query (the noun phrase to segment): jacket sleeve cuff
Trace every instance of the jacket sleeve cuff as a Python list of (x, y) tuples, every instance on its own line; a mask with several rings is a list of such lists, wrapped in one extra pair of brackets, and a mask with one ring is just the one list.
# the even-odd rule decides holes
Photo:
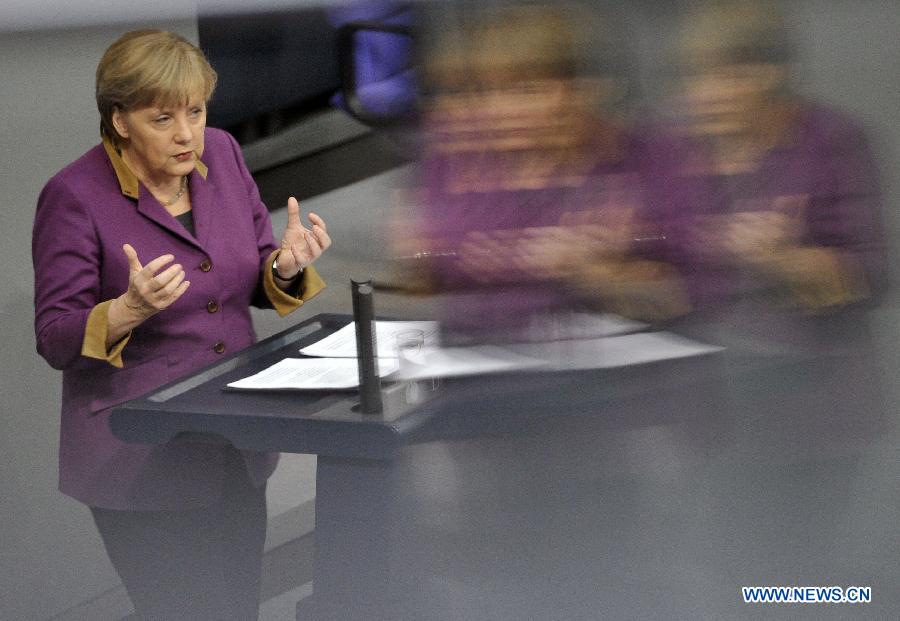
[(122, 351), (132, 336), (130, 331), (107, 351), (106, 342), (108, 331), (108, 315), (112, 300), (108, 300), (95, 306), (88, 315), (81, 352), (82, 356), (106, 361), (113, 366), (119, 368), (123, 368)]
[(304, 269), (295, 295), (280, 289), (275, 282), (272, 272), (271, 267), (278, 250), (269, 255), (264, 265), (263, 274), (263, 287), (265, 294), (278, 314), (283, 317), (294, 311), (316, 295), (327, 286), (318, 274), (313, 266), (309, 266)]
[(859, 263), (852, 255), (828, 248), (816, 247), (804, 247), (788, 251), (776, 261), (781, 276), (797, 302), (810, 310), (833, 308), (862, 301), (870, 296), (867, 280)]

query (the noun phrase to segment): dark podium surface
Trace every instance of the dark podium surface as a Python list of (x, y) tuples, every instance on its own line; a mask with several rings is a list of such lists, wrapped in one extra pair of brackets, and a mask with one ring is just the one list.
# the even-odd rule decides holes
[[(356, 393), (238, 392), (224, 390), (227, 383), (257, 372), (350, 322), (349, 315), (318, 315), (196, 374), (114, 409), (110, 422), (114, 433), (127, 442), (162, 443), (180, 434), (221, 437), (240, 448), (318, 454), (316, 498), (316, 554), (313, 595), (298, 606), (298, 619), (338, 620), (577, 619), (891, 618), (900, 607), (900, 491), (900, 458), (893, 417), (879, 400), (879, 387), (841, 384), (866, 364), (859, 354), (826, 357), (752, 352), (733, 347), (717, 354), (615, 369), (513, 374), (447, 381), (426, 403), (377, 416), (356, 413)], [(865, 604), (744, 604), (741, 586), (871, 586), (872, 602)]]

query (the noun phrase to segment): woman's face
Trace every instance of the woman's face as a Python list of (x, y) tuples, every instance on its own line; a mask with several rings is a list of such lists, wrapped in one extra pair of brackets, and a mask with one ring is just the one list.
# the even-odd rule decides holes
[(698, 66), (687, 76), (682, 104), (689, 123), (697, 133), (716, 135), (738, 134), (748, 131), (759, 122), (758, 113), (785, 79), (785, 70), (781, 65), (762, 63), (722, 63)]
[(157, 104), (124, 112), (118, 110), (113, 113), (113, 124), (121, 136), (126, 139), (124, 149), (129, 165), (136, 169), (135, 174), (144, 181), (163, 185), (190, 173), (195, 165), (195, 160), (202, 155), (204, 144), (204, 131), (206, 123), (206, 105), (201, 97), (192, 97), (188, 102), (177, 105)]

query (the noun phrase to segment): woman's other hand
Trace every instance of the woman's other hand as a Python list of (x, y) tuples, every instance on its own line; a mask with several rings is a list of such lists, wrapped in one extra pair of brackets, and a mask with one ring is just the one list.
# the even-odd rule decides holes
[(163, 270), (162, 268), (174, 260), (174, 256), (170, 254), (160, 256), (149, 262), (146, 266), (142, 265), (134, 248), (128, 244), (124, 244), (123, 249), (129, 263), (129, 288), (121, 298), (127, 308), (145, 319), (170, 306), (186, 291), (191, 283), (185, 279), (185, 272), (180, 264), (174, 264)]
[(331, 239), (328, 234), (324, 220), (314, 213), (310, 213), (308, 217), (312, 225), (311, 229), (304, 227), (301, 221), (298, 201), (291, 196), (288, 200), (288, 222), (281, 241), (281, 251), (277, 258), (277, 267), (278, 275), (285, 281), (294, 279), (300, 271), (314, 262), (331, 244)]
[(114, 300), (108, 310), (106, 344), (108, 349), (145, 320), (174, 303), (189, 288), (190, 282), (185, 280), (185, 273), (181, 265), (175, 264), (163, 270), (161, 269), (174, 260), (174, 256), (170, 254), (160, 256), (149, 262), (146, 266), (142, 265), (134, 248), (129, 244), (124, 244), (123, 249), (129, 264), (129, 285), (126, 292)]

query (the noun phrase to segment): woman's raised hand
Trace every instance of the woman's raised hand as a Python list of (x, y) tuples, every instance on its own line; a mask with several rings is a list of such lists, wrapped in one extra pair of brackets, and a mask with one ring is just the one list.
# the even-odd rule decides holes
[(174, 260), (174, 256), (170, 254), (163, 255), (152, 260), (146, 265), (142, 265), (134, 248), (129, 244), (124, 244), (123, 249), (129, 263), (129, 286), (123, 297), (124, 304), (132, 311), (136, 312), (145, 319), (170, 306), (186, 291), (191, 283), (185, 279), (185, 272), (181, 264), (174, 264), (163, 270), (162, 268)]
[(309, 220), (312, 225), (312, 229), (308, 229), (301, 223), (299, 204), (293, 196), (288, 199), (288, 223), (281, 240), (281, 250), (277, 259), (277, 269), (280, 277), (286, 280), (291, 280), (303, 269), (312, 264), (331, 244), (331, 239), (328, 235), (325, 221), (314, 213), (309, 213)]

